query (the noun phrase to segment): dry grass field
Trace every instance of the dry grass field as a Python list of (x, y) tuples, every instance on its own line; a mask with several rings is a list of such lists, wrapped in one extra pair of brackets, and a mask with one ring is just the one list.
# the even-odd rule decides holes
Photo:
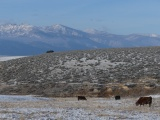
[(121, 100), (115, 100), (114, 97), (110, 98), (87, 98), (87, 101), (78, 101), (77, 98), (45, 98), (41, 97), (25, 96), (5, 96), (1, 95), (0, 98), (0, 119), (3, 120), (116, 120), (120, 120), (124, 119), (128, 120), (132, 119), (133, 120), (159, 120), (160, 118), (160, 96), (158, 95), (152, 95), (153, 99), (153, 103), (151, 107), (147, 105), (143, 106), (136, 106), (135, 103), (136, 102), (138, 98), (121, 98)]

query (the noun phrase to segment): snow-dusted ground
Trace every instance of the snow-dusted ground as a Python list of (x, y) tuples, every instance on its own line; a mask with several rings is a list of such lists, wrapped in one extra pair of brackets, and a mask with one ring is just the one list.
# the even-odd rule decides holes
[(21, 58), (26, 56), (0, 56), (0, 61), (5, 61), (15, 59)]
[(135, 102), (136, 102), (138, 98), (123, 98), (120, 100), (114, 100), (114, 98), (87, 98), (87, 101), (78, 101), (77, 98), (48, 98), (32, 96), (22, 96), (0, 95), (0, 119), (15, 120), (69, 120), (115, 120), (120, 119), (145, 120), (159, 120), (160, 118), (160, 95), (151, 95), (153, 98), (153, 103), (151, 107), (147, 105), (143, 106), (135, 106)]

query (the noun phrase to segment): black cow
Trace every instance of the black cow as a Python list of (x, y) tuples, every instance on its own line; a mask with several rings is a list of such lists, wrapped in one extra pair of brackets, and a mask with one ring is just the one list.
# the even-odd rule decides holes
[(120, 100), (120, 96), (115, 96), (115, 100)]
[(78, 101), (81, 100), (87, 100), (85, 96), (78, 96)]

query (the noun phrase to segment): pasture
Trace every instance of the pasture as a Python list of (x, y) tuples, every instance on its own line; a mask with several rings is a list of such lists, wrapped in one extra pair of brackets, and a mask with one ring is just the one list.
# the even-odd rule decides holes
[(78, 101), (76, 97), (64, 98), (47, 98), (43, 97), (27, 96), (16, 96), (0, 95), (0, 119), (5, 120), (38, 120), (110, 120), (119, 120), (123, 119), (142, 120), (142, 119), (147, 120), (158, 120), (160, 117), (160, 95), (151, 95), (153, 98), (153, 102), (151, 106), (146, 105), (139, 107), (141, 106), (136, 106), (135, 103), (138, 99), (138, 97), (134, 98), (126, 98), (128, 97), (123, 98), (122, 96), (121, 100), (116, 101), (114, 97), (108, 98), (92, 98), (86, 97), (88, 101)]

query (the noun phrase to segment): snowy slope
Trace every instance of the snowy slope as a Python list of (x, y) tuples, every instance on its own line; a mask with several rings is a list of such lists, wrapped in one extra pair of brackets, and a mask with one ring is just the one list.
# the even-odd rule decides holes
[(0, 56), (0, 61), (5, 61), (15, 59), (21, 58), (26, 56)]

